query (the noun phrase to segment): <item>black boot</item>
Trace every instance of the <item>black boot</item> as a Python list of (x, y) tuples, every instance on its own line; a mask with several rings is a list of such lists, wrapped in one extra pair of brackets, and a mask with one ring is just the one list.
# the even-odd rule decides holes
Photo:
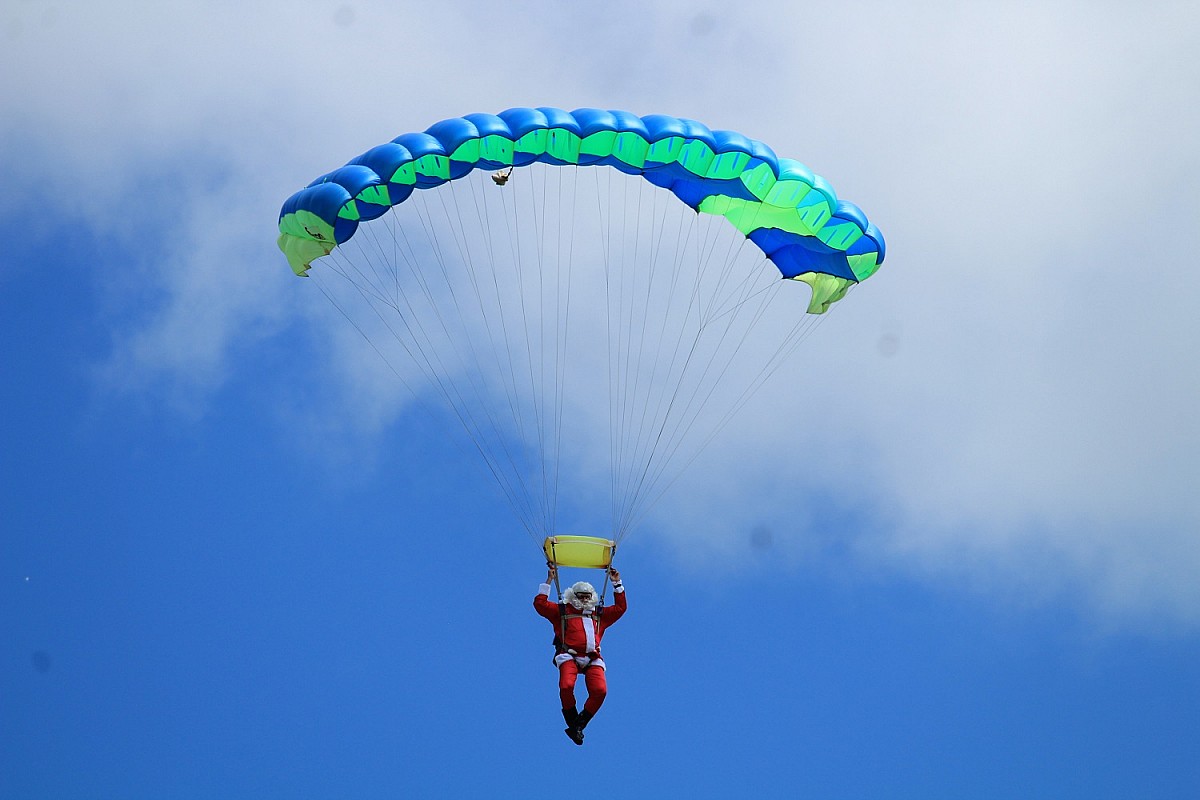
[(582, 737), (582, 731), (593, 717), (592, 713), (585, 710), (576, 715), (576, 726), (580, 732)]
[(565, 732), (572, 741), (578, 745), (582, 745), (584, 737), (582, 727), (579, 723), (580, 716), (574, 707), (561, 709), (567, 725)]

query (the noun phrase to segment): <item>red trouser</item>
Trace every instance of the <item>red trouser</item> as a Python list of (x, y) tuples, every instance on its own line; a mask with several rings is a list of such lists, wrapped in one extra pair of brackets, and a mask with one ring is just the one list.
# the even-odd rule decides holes
[[(588, 697), (583, 709), (593, 716), (598, 711), (605, 699), (607, 691), (605, 669), (599, 666), (593, 665), (584, 670), (586, 686), (588, 691)], [(574, 660), (567, 660), (559, 667), (560, 671), (559, 689), (563, 709), (574, 709), (576, 705), (574, 690), (579, 671), (579, 667)]]

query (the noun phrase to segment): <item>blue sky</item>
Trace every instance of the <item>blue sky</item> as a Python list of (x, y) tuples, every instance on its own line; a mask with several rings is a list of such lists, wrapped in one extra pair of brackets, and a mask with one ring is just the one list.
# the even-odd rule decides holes
[[(24, 3), (0, 10), (0, 142), (1, 206), (11, 230), (0, 263), (0, 795), (16, 798), (522, 796), (555, 790), (572, 773), (625, 796), (1184, 797), (1200, 789), (1194, 714), (1200, 695), (1200, 525), (1195, 306), (1200, 284), (1184, 245), (1198, 215), (1197, 112), (1178, 101), (1200, 90), (1200, 18), (1185, 3), (1121, 6), (922, 4), (902, 13), (887, 4), (800, 5), (607, 4), (605, 14), (534, 2), (503, 13), (486, 5), (304, 4), (197, 6)], [(703, 454), (620, 551), (632, 609), (605, 641), (611, 694), (580, 751), (562, 735), (546, 625), (529, 606), (545, 568), (483, 471), (447, 441), (446, 420), (418, 409), (310, 284), (295, 279), (273, 245), (277, 207), (297, 187), (373, 145), (451, 115), (539, 104), (681, 114), (747, 133), (808, 164), (866, 210), (888, 237), (888, 259)]]

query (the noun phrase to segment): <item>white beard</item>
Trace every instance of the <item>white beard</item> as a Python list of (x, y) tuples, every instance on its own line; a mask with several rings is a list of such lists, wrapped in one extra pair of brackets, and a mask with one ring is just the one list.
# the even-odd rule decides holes
[(590, 601), (584, 603), (575, 596), (574, 586), (566, 589), (563, 595), (563, 599), (574, 608), (585, 613), (590, 613), (594, 611), (598, 604), (598, 597), (593, 589)]

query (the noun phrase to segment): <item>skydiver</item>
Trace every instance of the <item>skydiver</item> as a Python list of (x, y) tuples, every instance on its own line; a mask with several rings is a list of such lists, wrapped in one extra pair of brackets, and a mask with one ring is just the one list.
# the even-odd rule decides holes
[[(599, 605), (600, 599), (592, 585), (582, 581), (576, 583), (564, 592), (560, 603), (549, 601), (550, 584), (556, 580), (556, 567), (551, 564), (546, 578), (533, 602), (536, 612), (554, 625), (556, 654), (553, 661), (559, 672), (559, 689), (563, 715), (567, 725), (565, 732), (577, 746), (583, 744), (585, 727), (598, 711), (606, 697), (606, 665), (600, 653), (600, 644), (604, 631), (626, 612), (627, 602), (619, 572), (609, 567), (608, 574), (613, 583), (614, 605), (608, 608)], [(582, 711), (577, 711), (574, 689), (579, 672), (584, 673), (588, 696)]]

